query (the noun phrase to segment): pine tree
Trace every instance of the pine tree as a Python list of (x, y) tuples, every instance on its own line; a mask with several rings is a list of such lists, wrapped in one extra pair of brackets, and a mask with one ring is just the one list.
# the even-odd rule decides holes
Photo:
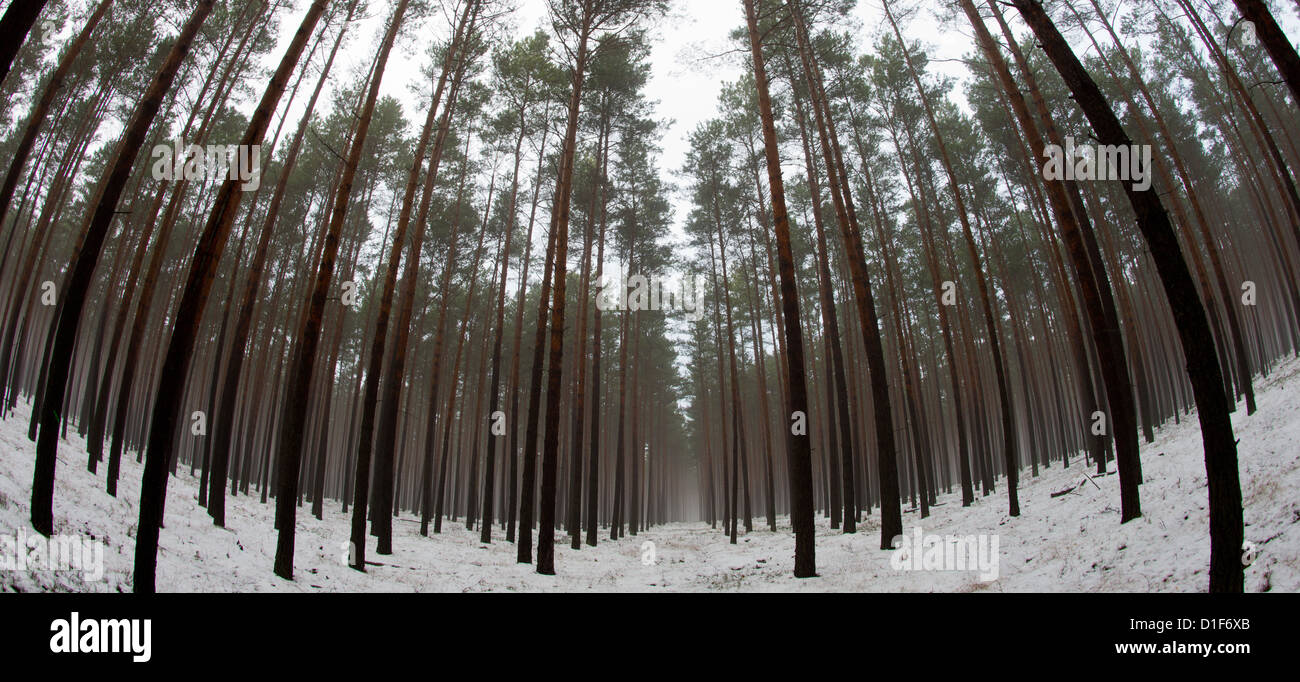
[(53, 493), (58, 435), (62, 413), (61, 397), (65, 389), (80, 321), (93, 275), (117, 209), (117, 205), (147, 134), (201, 26), (212, 10), (214, 0), (199, 0), (174, 42), (168, 54), (135, 109), (113, 153), (112, 160), (100, 182), (94, 202), (94, 211), (87, 216), (70, 270), (71, 277), (64, 290), (54, 326), (56, 333), (43, 388), (46, 398), (40, 408), (40, 426), (32, 498), (32, 522), (37, 531), (48, 537), (53, 531)]

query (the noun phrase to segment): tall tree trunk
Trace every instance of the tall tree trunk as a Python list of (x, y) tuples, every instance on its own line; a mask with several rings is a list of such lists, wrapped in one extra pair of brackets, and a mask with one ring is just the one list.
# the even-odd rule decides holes
[(284, 405), (279, 446), (277, 450), (279, 473), (277, 496), (277, 522), (279, 533), (275, 563), (275, 574), (291, 581), (293, 562), (295, 503), (298, 483), (307, 395), (313, 371), (321, 328), (322, 316), (331, 285), (340, 236), (348, 211), (356, 172), (361, 159), (387, 61), (401, 27), (410, 0), (399, 0), (391, 18), (384, 41), (381, 46), (365, 104), (359, 114), (357, 126), (342, 179), (331, 211), (331, 220), (324, 239), (324, 250), (306, 312), (299, 326)]
[[(1137, 191), (1132, 181), (1125, 183), (1125, 190), (1160, 276), (1177, 328), (1193, 389), (1204, 444), (1209, 494), (1211, 537), (1210, 592), (1241, 592), (1243, 588), (1243, 569), (1240, 556), (1244, 532), (1236, 443), (1206, 312), (1197, 297), (1195, 285), (1162, 202), (1155, 193)], [(1012, 0), (1086, 115), (1100, 143), (1130, 148), (1131, 141), (1090, 74), (1083, 67), (1038, 0)]]
[(0, 83), (5, 79), (16, 56), (47, 0), (14, 0), (0, 19)]
[[(756, 85), (759, 112), (762, 124), (766, 160), (776, 236), (783, 316), (785, 324), (788, 381), (790, 396), (791, 423), (787, 442), (792, 524), (796, 537), (794, 577), (807, 578), (816, 576), (814, 518), (810, 435), (807, 430), (808, 398), (805, 368), (803, 332), (799, 308), (788, 213), (776, 130), (755, 0), (743, 0)], [(799, 429), (799, 421), (804, 421), (804, 429)]]
[(550, 329), (549, 371), (547, 379), (547, 406), (544, 436), (537, 556), (537, 573), (554, 576), (554, 543), (556, 476), (560, 430), (559, 419), (562, 382), (568, 241), (573, 173), (573, 163), (583, 88), (589, 56), (589, 43), (593, 18), (590, 11), (584, 11), (582, 23), (578, 30), (579, 42), (573, 69), (566, 132), (560, 151), (560, 172), (555, 195), (551, 225), (555, 246)]
[[(802, 101), (796, 98), (795, 103), (809, 186), (813, 199), (812, 209), (817, 249), (818, 286), (823, 324), (823, 335), (828, 346), (826, 362), (828, 372), (826, 389), (828, 405), (833, 402), (835, 406), (834, 427), (829, 433), (831, 456), (839, 456), (841, 477), (844, 533), (856, 533), (853, 445), (841, 336), (829, 263), (829, 254), (821, 208), (821, 189), (811, 145), (807, 133), (807, 121)], [(832, 528), (836, 527), (842, 510), (837, 506), (832, 512)]]
[[(429, 419), (425, 459), (422, 470), (421, 494), (424, 496), (420, 535), (427, 535), (429, 519), (434, 517), (435, 533), (441, 533), (442, 506), (447, 456), (456, 391), (456, 378), (459, 372), (460, 354), (459, 343), (451, 379), (447, 409), (444, 414), (444, 434), (440, 471), (437, 481), (436, 509), (432, 503), (434, 436), (438, 419)], [(468, 175), (469, 149), (473, 133), (472, 128), (466, 136), (464, 155), (455, 202), (456, 207), (448, 251), (453, 257), (448, 259), (442, 274), (440, 290), (446, 293), (450, 290), (461, 230), (461, 212)], [(439, 396), (447, 314), (450, 304), (450, 296), (444, 294), (439, 304), (439, 311), (434, 334), (432, 367), (430, 371), (430, 399), (436, 406)], [(354, 533), (364, 533), (364, 516), (358, 521), (354, 516)]]
[[(509, 384), (509, 398), (507, 410), (507, 419), (510, 423), (507, 450), (510, 461), (508, 481), (506, 539), (510, 542), (515, 542), (517, 517), (520, 509), (519, 500), (519, 463), (520, 457), (516, 443), (518, 436), (518, 424), (516, 416), (519, 410), (520, 378), (520, 367), (525, 306), (531, 260), (531, 250), (538, 206), (540, 202), (544, 168), (546, 163), (546, 145), (550, 130), (550, 125), (543, 126), (541, 141), (538, 152), (538, 163), (534, 185), (524, 252), (524, 261), (516, 304)], [(550, 266), (546, 264), (543, 285), (549, 280)], [(548, 102), (545, 118), (549, 120), (550, 106)], [(543, 308), (541, 315), (543, 321), (545, 313)], [(544, 258), (549, 264), (549, 258), (544, 254)], [(531, 543), (531, 527), (528, 541)]]
[(1294, 104), (1300, 106), (1300, 58), (1291, 42), (1273, 17), (1263, 0), (1233, 0), (1244, 18), (1253, 23), (1259, 39), (1267, 51), (1291, 91)]
[[(593, 313), (592, 352), (592, 404), (589, 435), (590, 451), (588, 461), (586, 543), (594, 548), (598, 543), (598, 526), (600, 479), (601, 433), (600, 429), (602, 400), (602, 309), (597, 305)], [(602, 157), (600, 180), (602, 193), (600, 228), (598, 240), (595, 277), (597, 282), (603, 281), (604, 271), (606, 232), (608, 221), (608, 197), (604, 189), (608, 182), (608, 155)]]
[[(62, 88), (66, 77), (95, 29), (114, 0), (101, 0), (79, 33), (64, 50), (56, 68), (51, 74), (41, 95), (29, 114), (21, 137), (14, 151), (4, 183), (0, 188), (0, 217), (6, 215), (20, 176), (40, 130), (56, 97)], [(9, 45), (9, 36), (1, 39), (5, 45)], [(5, 18), (14, 11), (12, 5)]]
[(62, 409), (59, 398), (64, 392), (81, 315), (99, 258), (121, 195), (148, 132), (200, 28), (213, 8), (213, 0), (199, 0), (134, 111), (114, 152), (93, 203), (95, 207), (86, 223), (70, 269), (70, 278), (54, 324), (57, 330), (45, 385), (46, 399), (42, 405), (31, 507), (33, 527), (47, 537), (53, 533), (53, 514), (52, 509), (58, 432)]
[[(167, 478), (166, 468), (171, 461), (176, 425), (184, 406), (182, 397), (204, 309), (243, 194), (242, 180), (228, 178), (222, 185), (198, 243), (163, 362), (151, 420), (142, 488), (135, 563), (135, 592), (153, 592), (158, 536), (163, 516)], [(261, 144), (272, 117), (318, 21), (325, 11), (329, 0), (315, 0), (308, 10), (267, 87), (240, 142), (242, 148), (251, 150)], [(292, 546), (292, 511), (296, 496), (297, 468), (291, 476), (281, 475), (281, 484), (294, 487), (281, 489), (277, 507), (289, 506), (289, 522), (280, 524), (281, 546), (288, 531), (290, 551)], [(301, 410), (306, 408), (305, 384), (303, 394), (297, 398)]]
[(892, 422), (892, 410), (879, 324), (871, 283), (866, 268), (862, 236), (857, 222), (844, 165), (840, 156), (838, 140), (818, 65), (813, 53), (801, 3), (792, 0), (792, 11), (803, 62), (826, 166), (829, 187), (841, 229), (841, 235), (850, 270), (871, 384), (874, 427), (876, 436), (881, 510), (881, 549), (893, 549), (893, 540), (902, 534), (901, 504), (898, 491), (896, 446)]
[(228, 467), (230, 446), (236, 421), (236, 402), (253, 319), (280, 207), (285, 195), (290, 177), (296, 165), (316, 105), (358, 4), (358, 0), (353, 0), (326, 62), (289, 148), (274, 190), (237, 306), (239, 312), (233, 331), (226, 372), (214, 416), (213, 471), (208, 479), (210, 483), (208, 512), (216, 526), (225, 527), (225, 485)]
[[(1070, 189), (1064, 181), (1047, 180), (1045, 184), (1050, 205), (1065, 242), (1084, 302), (1106, 390), (1115, 444), (1121, 491), (1121, 523), (1141, 516), (1138, 488), (1141, 481), (1136, 409), (1130, 384), (1128, 363), (1116, 315), (1113, 320), (1105, 311), (1106, 298), (1112, 311), (1114, 304), (1106, 270), (1095, 266), (1086, 253), (1082, 232), (1092, 227), (1080, 224), (1088, 218), (1086, 212), (1072, 210), (1068, 193)], [(981, 48), (1003, 88), (1034, 158), (1046, 159), (1046, 143), (991, 34), (979, 16), (973, 0), (962, 0), (963, 9), (974, 30)], [(1060, 136), (1050, 118), (1045, 116), (1046, 106), (1035, 87), (1035, 99), (1040, 105), (1039, 112), (1053, 144), (1061, 144)]]
[[(455, 44), (450, 46), (435, 99), (443, 95), (440, 91), (450, 78), (450, 86), (426, 176), (409, 255), (404, 265), (391, 351), (388, 366), (382, 375), (370, 374), (366, 380), (378, 379), (381, 396), (377, 405), (366, 409), (377, 411), (374, 448), (376, 497), (373, 515), (378, 532), (377, 554), (391, 554), (391, 518), (393, 510), (393, 458), (397, 441), (397, 421), (404, 375), (406, 349), (409, 341), (416, 280), (418, 276), (432, 192), (438, 173), (464, 70), (468, 67), (468, 59), (461, 57), (461, 41), (472, 35), (477, 3), (468, 1), (457, 28)], [(421, 145), (409, 176), (403, 207), (405, 220), (399, 217), (398, 238), (394, 240), (394, 252), (390, 260), (389, 280), (385, 282), (385, 301), (391, 301), (389, 285), (394, 275), (410, 212), (424, 150)], [(371, 360), (371, 370), (382, 367), (385, 350), (381, 337), (387, 334), (388, 308), (381, 303), (382, 330), (378, 324)], [(353, 540), (359, 558), (356, 566), (364, 566), (364, 534), (357, 534), (358, 517), (364, 519), (367, 505), (358, 497), (354, 504)], [(439, 103), (434, 99), (422, 138), (427, 141), (433, 114)], [(363, 448), (370, 440), (363, 421), (362, 440)], [(358, 492), (364, 487), (359, 477), (355, 488)]]
[[(574, 394), (571, 412), (572, 427), (569, 446), (570, 479), (566, 523), (572, 549), (579, 550), (581, 545), (582, 457), (584, 441), (583, 425), (587, 406), (586, 397), (587, 383), (586, 340), (591, 278), (591, 263), (595, 225), (595, 211), (598, 197), (603, 193), (603, 186), (598, 183), (593, 186), (587, 212), (584, 240), (579, 298), (579, 313), (575, 339), (574, 360)], [(601, 168), (607, 145), (605, 141), (608, 131), (608, 120), (606, 116), (598, 143), (597, 169)]]
[(964, 197), (945, 142), (933, 110), (892, 12), (890, 2), (885, 0), (884, 7), (894, 33), (899, 42), (910, 75), (916, 88), (939, 148), (941, 161), (949, 180), (959, 220), (963, 229), (969, 257), (975, 274), (990, 345), (1000, 401), (1004, 463), (1009, 497), (1009, 515), (1013, 517), (1020, 515), (1017, 483), (1019, 464), (1013, 408), (1001, 344), (999, 329), (992, 311), (991, 297), (979, 252), (976, 246)]
[[(504, 241), (500, 282), (497, 288), (497, 303), (491, 365), (491, 381), (489, 389), (489, 417), (494, 420), (500, 407), (501, 375), (501, 358), (505, 333), (505, 313), (510, 255), (514, 237), (519, 187), (519, 175), (522, 158), (522, 146), (527, 130), (527, 103), (520, 110), (519, 123), (520, 129), (513, 152), (514, 163), (507, 212), (506, 236)], [(508, 414), (503, 416), (506, 431), (500, 435), (493, 432), (488, 444), (485, 473), (480, 541), (486, 544), (491, 542), (496, 493), (494, 476), (497, 456), (497, 445), (510, 437), (514, 416)], [(513, 458), (508, 446), (504, 452)]]

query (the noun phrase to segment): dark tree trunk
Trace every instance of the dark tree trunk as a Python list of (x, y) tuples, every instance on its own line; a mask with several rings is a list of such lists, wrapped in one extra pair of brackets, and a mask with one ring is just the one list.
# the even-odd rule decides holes
[[(510, 196), (508, 202), (506, 236), (504, 241), (500, 281), (497, 290), (497, 301), (495, 319), (495, 330), (492, 351), (489, 402), (489, 417), (495, 420), (495, 414), (499, 411), (501, 396), (501, 358), (505, 333), (505, 311), (510, 255), (515, 229), (515, 214), (517, 209), (522, 146), (527, 131), (526, 104), (521, 110), (519, 122), (520, 129), (513, 152), (514, 163)], [(506, 432), (501, 434), (492, 433), (489, 440), (485, 470), (480, 542), (491, 544), (496, 492), (494, 476), (497, 456), (497, 446), (511, 435), (512, 414), (505, 416)]]
[(55, 324), (57, 331), (44, 389), (46, 398), (42, 405), (32, 498), (32, 522), (37, 531), (47, 536), (53, 533), (52, 504), (59, 425), (62, 409), (59, 398), (65, 389), (81, 315), (96, 266), (123, 190), (148, 132), (200, 28), (212, 9), (214, 0), (199, 0), (126, 126), (94, 200), (95, 209), (89, 217), (70, 269), (71, 274)]
[(1265, 48), (1291, 91), (1294, 104), (1300, 106), (1300, 58), (1291, 42), (1273, 17), (1263, 0), (1233, 0), (1244, 18), (1252, 22), (1255, 26), (1259, 40)]
[[(81, 31), (64, 51), (56, 68), (52, 73), (40, 98), (30, 112), (20, 140), (13, 154), (4, 183), (0, 190), (0, 218), (6, 215), (20, 176), (40, 130), (58, 93), (62, 89), (65, 78), (96, 27), (114, 0), (102, 0), (87, 20)], [(15, 2), (0, 21), (0, 39), (6, 47), (10, 44), (8, 35), (4, 33), (4, 23), (15, 11), (14, 7), (20, 4), (27, 4), (39, 7), (43, 2), (20, 3)], [(5, 75), (0, 74), (0, 82)], [(5, 57), (0, 53), (0, 60)]]
[(791, 424), (787, 442), (791, 497), (791, 517), (796, 539), (794, 577), (807, 578), (816, 576), (814, 517), (811, 457), (811, 441), (808, 431), (794, 432), (794, 419), (808, 419), (808, 396), (805, 372), (804, 343), (790, 234), (790, 228), (775, 125), (755, 0), (744, 0), (750, 47), (758, 97), (758, 106), (762, 125), (779, 265), (780, 287), (786, 339), (787, 368), (790, 397)]
[(560, 399), (562, 383), (568, 242), (574, 158), (581, 99), (589, 55), (588, 44), (591, 28), (591, 15), (584, 13), (584, 22), (579, 31), (579, 43), (574, 66), (566, 132), (561, 148), (560, 174), (557, 184), (551, 227), (555, 248), (550, 329), (549, 372), (547, 379), (547, 406), (544, 436), (537, 561), (537, 573), (545, 575), (554, 575), (554, 543), (556, 476), (560, 430)]
[[(198, 243), (173, 326), (173, 332), (164, 357), (148, 436), (145, 469), (142, 486), (135, 568), (135, 592), (153, 592), (158, 536), (165, 503), (167, 467), (171, 461), (174, 435), (184, 404), (182, 397), (204, 309), (242, 197), (243, 189), (240, 179), (227, 179), (222, 185)], [(307, 12), (260, 101), (241, 140), (241, 145), (247, 148), (260, 145), (280, 100), (320, 17), (324, 14), (328, 0), (315, 0)], [(282, 487), (279, 505), (294, 504), (297, 490), (286, 491)], [(282, 546), (286, 529), (292, 534), (291, 515), (289, 522), (280, 524)], [(292, 477), (281, 476), (281, 482), (297, 483), (296, 468)]]
[(893, 431), (891, 402), (878, 317), (871, 283), (866, 268), (862, 237), (859, 229), (831, 112), (825, 93), (819, 68), (811, 49), (810, 40), (801, 5), (794, 3), (792, 13), (811, 96), (828, 177), (828, 185), (841, 229), (842, 240), (849, 265), (871, 386), (874, 426), (877, 444), (878, 473), (881, 499), (881, 549), (893, 549), (893, 539), (902, 534), (901, 505), (898, 486), (896, 445)]
[[(1045, 183), (1051, 208), (1063, 236), (1084, 302), (1105, 385), (1116, 449), (1116, 456), (1121, 485), (1121, 521), (1125, 522), (1141, 516), (1138, 486), (1140, 481), (1136, 410), (1129, 377), (1129, 368), (1117, 320), (1108, 315), (1104, 307), (1108, 301), (1113, 312), (1114, 304), (1106, 270), (1095, 266), (1086, 253), (1082, 232), (1092, 228), (1080, 224), (1088, 218), (1085, 212), (1072, 212), (1066, 182), (1050, 180)], [(1022, 94), (1015, 84), (1008, 67), (976, 9), (973, 0), (962, 0), (963, 8), (976, 33), (977, 40), (1003, 88), (1035, 158), (1045, 159), (1046, 144)], [(1059, 135), (1050, 119), (1044, 118), (1052, 142), (1060, 145)], [(1040, 116), (1046, 112), (1045, 105), (1039, 107)]]
[[(1125, 182), (1125, 190), (1158, 271), (1175, 320), (1195, 398), (1205, 451), (1210, 510), (1211, 540), (1210, 592), (1243, 592), (1243, 568), (1240, 555), (1244, 535), (1242, 502), (1235, 441), (1227, 400), (1208, 321), (1164, 206), (1155, 192), (1138, 192), (1133, 182)], [(1100, 144), (1130, 147), (1132, 142), (1092, 77), (1085, 70), (1038, 0), (1013, 0), (1088, 119)]]
[(225, 485), (228, 469), (230, 447), (234, 431), (236, 402), (257, 300), (269, 255), (271, 240), (291, 174), (299, 156), (310, 119), (358, 3), (354, 0), (349, 6), (347, 17), (333, 46), (289, 148), (267, 210), (267, 214), (259, 236), (259, 240), (237, 304), (238, 310), (225, 377), (214, 417), (215, 421), (212, 472), (209, 478), (210, 487), (208, 512), (216, 526), (225, 527)]
[(0, 83), (5, 79), (16, 56), (47, 0), (14, 0), (0, 19)]

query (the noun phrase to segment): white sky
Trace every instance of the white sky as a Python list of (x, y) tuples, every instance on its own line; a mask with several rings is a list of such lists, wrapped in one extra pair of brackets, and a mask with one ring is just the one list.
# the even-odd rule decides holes
[[(657, 119), (670, 122), (663, 132), (660, 170), (669, 179), (684, 165), (689, 135), (700, 123), (718, 115), (718, 97), (724, 84), (735, 80), (748, 70), (748, 54), (739, 52), (727, 36), (745, 21), (741, 0), (672, 0), (670, 13), (651, 28), (651, 76), (645, 94), (655, 104)], [(892, 0), (892, 6), (906, 38), (921, 41), (931, 58), (931, 69), (953, 77), (958, 83), (949, 95), (963, 109), (968, 71), (960, 59), (975, 49), (965, 21), (944, 24), (935, 13), (947, 0)], [(416, 92), (425, 93), (431, 88), (421, 70), (428, 66), (427, 47), (431, 40), (444, 41), (453, 17), (435, 16), (407, 22), (385, 73), (381, 92), (401, 100), (414, 135), (426, 112), (417, 103)], [(351, 28), (348, 43), (331, 75), (331, 86), (354, 81), (371, 63), (393, 4), (392, 0), (370, 0), (369, 16)], [(522, 37), (549, 25), (546, 0), (515, 0), (516, 8), (497, 28), (497, 33)], [(852, 21), (857, 25), (840, 27), (860, 34), (859, 50), (868, 50), (888, 28), (883, 16), (882, 0), (859, 0)], [(263, 57), (267, 68), (272, 69), (296, 28), (306, 3), (295, 12), (285, 12), (280, 22), (280, 45)], [(1283, 11), (1279, 18), (1291, 35), (1300, 35), (1296, 13)], [(688, 207), (684, 196), (674, 196), (677, 225), (683, 224)], [(302, 92), (289, 115), (289, 130), (300, 117), (306, 94)], [(318, 70), (328, 46), (322, 46), (314, 59)], [(1123, 13), (1146, 0), (1127, 0), (1122, 8)], [(305, 92), (315, 83), (305, 82)]]
[[(663, 152), (659, 167), (668, 175), (682, 167), (688, 147), (689, 132), (718, 113), (717, 102), (723, 84), (738, 79), (747, 68), (747, 53), (737, 53), (727, 35), (744, 23), (743, 7), (740, 0), (674, 0), (669, 15), (658, 22), (652, 30), (651, 76), (645, 96), (656, 105), (656, 118), (670, 122), (661, 141)], [(427, 64), (426, 47), (430, 36), (445, 37), (450, 22), (443, 16), (432, 16), (416, 24), (408, 24), (386, 70), (381, 93), (401, 99), (412, 127), (421, 124), (425, 112), (417, 107), (412, 89), (429, 90), (421, 71)], [(370, 15), (351, 30), (347, 48), (342, 52), (332, 76), (353, 76), (370, 65), (392, 2), (371, 0)], [(972, 47), (969, 38), (954, 31), (939, 31), (931, 12), (922, 9), (920, 15), (924, 30), (904, 26), (905, 35), (922, 37), (936, 58), (957, 59)], [(504, 20), (508, 31), (517, 36), (530, 35), (535, 29), (549, 26), (545, 0), (518, 0), (514, 13)], [(862, 0), (856, 14), (863, 28), (863, 44), (870, 44), (878, 35), (880, 0)], [(296, 29), (299, 14), (286, 13), (281, 20), (281, 45), (286, 43)], [(956, 63), (940, 63), (935, 66), (956, 75), (964, 75), (964, 67)], [(279, 56), (278, 48), (266, 56), (268, 69)], [(678, 200), (678, 223), (685, 219), (685, 205)], [(303, 103), (297, 102), (289, 121), (296, 121)], [(322, 64), (325, 47), (321, 47), (315, 61)]]
[[(748, 68), (747, 55), (727, 38), (744, 20), (742, 0), (672, 0), (671, 12), (651, 28), (651, 76), (646, 91), (659, 120), (669, 122), (660, 141), (663, 152), (658, 164), (665, 178), (672, 179), (683, 164), (687, 152), (689, 135), (700, 123), (718, 115), (718, 97), (723, 85), (740, 77)], [(418, 102), (431, 87), (421, 70), (427, 67), (429, 43), (444, 41), (454, 18), (437, 15), (407, 22), (383, 78), (382, 94), (399, 98), (413, 135), (427, 114)], [(931, 59), (931, 69), (956, 78), (957, 84), (949, 96), (964, 109), (967, 68), (959, 60), (974, 50), (965, 22), (945, 24), (934, 13), (949, 0), (891, 0), (908, 40), (921, 40)], [(394, 0), (370, 0), (369, 14), (349, 29), (349, 38), (331, 73), (329, 91), (358, 80), (372, 62)], [(494, 29), (499, 36), (523, 37), (548, 24), (546, 0), (515, 0), (516, 10)], [(884, 21), (881, 0), (859, 0), (851, 26), (839, 27), (858, 34), (858, 50), (868, 50), (888, 28)], [(282, 12), (277, 46), (262, 57), (267, 72), (274, 69), (306, 9), (306, 0), (296, 0), (297, 10)], [(335, 33), (331, 29), (331, 40), (318, 48), (311, 71), (286, 117), (285, 131), (294, 130)], [(1300, 34), (1300, 22), (1284, 1), (1279, 19), (1292, 38)], [(678, 226), (684, 222), (689, 206), (683, 195), (673, 197)], [(247, 112), (253, 109), (262, 89), (254, 86), (255, 95), (236, 105)], [(76, 16), (85, 16), (92, 0), (73, 0)], [(317, 111), (324, 111), (332, 100), (328, 90)], [(1126, 0), (1125, 11), (1147, 0)], [(73, 28), (66, 22), (56, 30), (68, 35)]]
[[(723, 84), (737, 79), (748, 69), (747, 54), (738, 53), (727, 35), (744, 23), (742, 0), (673, 0), (669, 14), (652, 28), (651, 76), (645, 95), (656, 104), (656, 118), (671, 122), (663, 133), (660, 169), (670, 178), (684, 163), (689, 133), (702, 122), (717, 115), (717, 100)], [(934, 12), (949, 0), (891, 0), (905, 37), (921, 40), (931, 58), (931, 69), (954, 77), (959, 83), (950, 96), (965, 109), (964, 86), (968, 71), (958, 60), (974, 50), (968, 27), (962, 23), (943, 25)], [(449, 31), (450, 17), (434, 16), (406, 23), (385, 75), (381, 93), (401, 100), (414, 135), (426, 112), (417, 103), (416, 93), (426, 93), (431, 87), (420, 70), (428, 65), (427, 47), (431, 40), (443, 40)], [(370, 0), (369, 14), (349, 29), (349, 39), (337, 60), (318, 112), (329, 106), (331, 90), (344, 82), (353, 82), (370, 66), (394, 1)], [(521, 37), (547, 25), (547, 0), (513, 0), (517, 7), (496, 31)], [(854, 15), (856, 26), (842, 27), (860, 34), (859, 50), (869, 49), (885, 29), (881, 0), (859, 0)], [(262, 57), (267, 72), (274, 69), (306, 9), (306, 0), (295, 0), (296, 11), (282, 12), (277, 46)], [(287, 116), (285, 130), (291, 131), (299, 118), (331, 42), (318, 48), (313, 60), (313, 76), (307, 77)], [(1285, 9), (1277, 16), (1291, 36), (1300, 35), (1300, 25), (1296, 12)], [(72, 0), (75, 16), (85, 16), (93, 0)], [(250, 113), (262, 89), (254, 87), (255, 95), (236, 105)], [(684, 221), (685, 203), (678, 199), (678, 222)], [(72, 33), (69, 21), (58, 27), (61, 36)], [(1126, 0), (1125, 9), (1147, 0)]]
[[(717, 101), (724, 83), (735, 81), (748, 70), (748, 53), (737, 53), (735, 44), (727, 39), (730, 33), (745, 22), (741, 0), (674, 0), (670, 14), (652, 30), (651, 77), (646, 90), (647, 99), (657, 103), (657, 117), (672, 123), (664, 132), (661, 168), (670, 173), (682, 167), (688, 148), (688, 135), (701, 123), (718, 115)], [(922, 38), (938, 57), (957, 59), (972, 46), (966, 37), (951, 31), (939, 32), (926, 29), (931, 34)], [(546, 24), (546, 0), (521, 0), (515, 19), (522, 32)], [(863, 27), (879, 26), (880, 0), (860, 0), (856, 14)], [(944, 71), (964, 75), (964, 68), (957, 64), (944, 64)], [(876, 33), (874, 28), (864, 31), (864, 43), (874, 41)], [(930, 12), (921, 14), (933, 28)], [(921, 32), (903, 29), (913, 37)]]

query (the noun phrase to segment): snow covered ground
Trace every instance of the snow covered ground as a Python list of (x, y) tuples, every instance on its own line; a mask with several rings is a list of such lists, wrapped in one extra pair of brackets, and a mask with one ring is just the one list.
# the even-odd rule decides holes
[[(566, 537), (557, 537), (556, 577), (539, 576), (531, 566), (515, 564), (515, 547), (500, 538), (486, 546), (461, 523), (444, 523), (444, 534), (423, 539), (409, 514), (395, 521), (394, 555), (383, 557), (367, 552), (374, 565), (363, 575), (343, 563), (351, 518), (329, 502), (324, 522), (315, 520), (306, 508), (299, 510), (295, 582), (280, 580), (271, 571), (275, 547), (272, 506), (259, 504), (257, 496), (229, 498), (228, 529), (216, 529), (196, 502), (198, 481), (185, 470), (169, 484), (166, 523), (160, 542), (158, 589), (177, 592), (314, 591), (452, 592), (503, 591), (996, 591), (1204, 591), (1208, 582), (1209, 545), (1205, 473), (1195, 416), (1157, 431), (1157, 442), (1143, 448), (1142, 518), (1120, 526), (1117, 476), (1096, 477), (1080, 460), (1067, 469), (1055, 465), (1036, 478), (1022, 473), (1021, 517), (1008, 518), (1003, 489), (963, 510), (958, 492), (942, 496), (927, 520), (908, 509), (903, 524), (909, 537), (920, 527), (926, 535), (998, 536), (999, 577), (986, 583), (976, 571), (903, 571), (890, 566), (893, 553), (879, 550), (878, 521), (867, 517), (855, 536), (830, 530), (827, 520), (818, 518), (817, 579), (793, 579), (793, 539), (783, 518), (780, 533), (767, 532), (763, 518), (735, 545), (703, 523), (668, 525), (592, 549), (569, 550)], [(1246, 571), (1246, 590), (1300, 592), (1300, 397), (1300, 361), (1290, 361), (1257, 382), (1259, 413), (1248, 418), (1243, 407), (1235, 416), (1248, 538), (1259, 554)], [(103, 477), (86, 472), (84, 447), (76, 440), (61, 444), (55, 499), (56, 533), (104, 542), (104, 576), (88, 583), (81, 572), (0, 570), (0, 591), (130, 591), (140, 472), (133, 456), (125, 458), (118, 498), (103, 493)], [(0, 426), (0, 539), (34, 535), (28, 519), (34, 445), (26, 439), (27, 409), (22, 407)], [(647, 541), (654, 543), (654, 564), (643, 563)]]

